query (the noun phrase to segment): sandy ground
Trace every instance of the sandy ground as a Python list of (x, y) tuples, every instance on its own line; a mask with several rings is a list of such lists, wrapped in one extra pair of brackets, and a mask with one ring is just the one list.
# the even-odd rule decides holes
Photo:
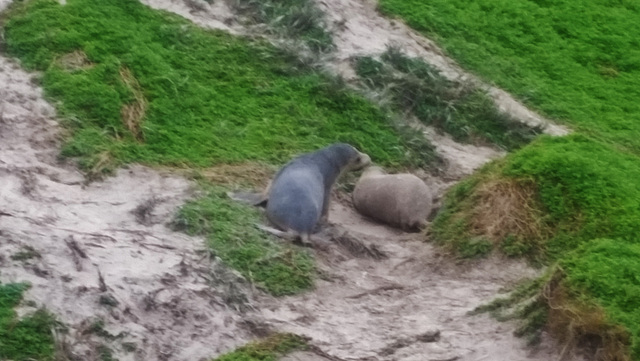
[[(58, 335), (73, 360), (96, 360), (98, 346), (106, 343), (120, 360), (205, 360), (219, 355), (260, 336), (264, 330), (290, 331), (309, 337), (315, 352), (290, 354), (285, 360), (546, 360), (558, 358), (556, 350), (547, 343), (533, 351), (512, 335), (514, 324), (497, 322), (486, 316), (467, 316), (466, 312), (493, 298), (501, 289), (536, 272), (522, 264), (496, 258), (459, 264), (417, 235), (404, 233), (368, 221), (354, 212), (347, 201), (333, 202), (330, 217), (336, 228), (381, 251), (387, 257), (379, 259), (354, 254), (338, 244), (316, 252), (320, 276), (315, 289), (298, 296), (275, 299), (253, 289), (236, 274), (208, 256), (203, 240), (173, 232), (166, 226), (177, 209), (193, 192), (191, 183), (181, 178), (136, 165), (122, 169), (107, 180), (86, 185), (82, 176), (73, 166), (58, 161), (60, 131), (52, 106), (43, 100), (41, 91), (14, 62), (0, 56), (0, 282), (29, 281), (33, 286), (27, 293), (23, 313), (44, 305), (70, 327), (68, 335)], [(334, 0), (323, 5), (333, 19), (346, 19), (338, 35), (339, 59), (346, 64), (349, 57), (357, 53), (382, 52), (387, 42), (405, 40), (404, 46), (422, 56), (432, 45), (399, 24), (379, 17), (370, 4), (354, 0)], [(429, 179), (440, 195), (453, 180), (468, 174), (487, 161), (503, 154), (493, 149), (459, 144), (428, 129), (424, 131), (435, 139), (439, 151), (450, 161), (445, 179)], [(182, 14), (200, 25), (241, 33), (222, 0), (211, 6), (198, 0), (144, 0), (146, 4)], [(9, 257), (29, 248), (39, 256), (20, 262)], [(110, 336), (98, 335), (90, 330), (100, 319)], [(136, 344), (135, 352), (124, 351), (127, 342)], [(9, 1), (0, 0), (0, 11)]]
[[(199, 251), (205, 248), (202, 240), (171, 231), (164, 225), (192, 192), (186, 180), (138, 166), (123, 169), (106, 181), (84, 186), (82, 175), (73, 168), (57, 162), (59, 129), (55, 120), (53, 108), (42, 99), (41, 91), (32, 85), (29, 75), (12, 62), (0, 56), (0, 281), (5, 282), (29, 282), (33, 285), (25, 298), (57, 314), (72, 330), (66, 339), (78, 360), (96, 360), (95, 349), (98, 344), (106, 343), (116, 351), (120, 360), (196, 360), (227, 351), (246, 342), (250, 335), (240, 327), (242, 315), (224, 302), (224, 275), (216, 278), (215, 265)], [(88, 330), (100, 318), (109, 334), (117, 336), (112, 342), (91, 334)], [(13, 260), (9, 257), (25, 249), (29, 247), (40, 256), (24, 261)], [(135, 342), (138, 351), (129, 353), (123, 352), (122, 343)]]
[(379, 260), (352, 254), (342, 247), (334, 246), (326, 251), (317, 251), (322, 276), (313, 292), (267, 302), (260, 309), (265, 320), (275, 328), (307, 336), (313, 340), (313, 344), (331, 356), (346, 360), (546, 360), (555, 359), (556, 349), (545, 343), (536, 350), (527, 349), (521, 340), (513, 337), (514, 324), (500, 323), (484, 315), (468, 317), (467, 312), (494, 298), (501, 288), (511, 285), (525, 277), (533, 277), (536, 272), (520, 263), (497, 258), (458, 264), (431, 244), (423, 242), (421, 234), (408, 234), (369, 221), (353, 211), (351, 207), (336, 202), (331, 208), (330, 221), (367, 245), (374, 246), (385, 254), (387, 258)]

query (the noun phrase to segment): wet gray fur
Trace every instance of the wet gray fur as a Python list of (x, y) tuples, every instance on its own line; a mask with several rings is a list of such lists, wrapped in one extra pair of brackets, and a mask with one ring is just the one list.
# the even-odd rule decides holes
[(350, 145), (342, 143), (337, 143), (311, 153), (304, 154), (294, 159), (284, 166), (275, 176), (268, 191), (268, 199), (266, 210), (268, 219), (277, 227), (285, 231), (292, 231), (299, 236), (308, 238), (315, 230), (320, 221), (326, 221), (328, 214), (329, 200), (332, 187), (342, 172), (362, 168), (370, 163), (369, 156), (358, 151)]

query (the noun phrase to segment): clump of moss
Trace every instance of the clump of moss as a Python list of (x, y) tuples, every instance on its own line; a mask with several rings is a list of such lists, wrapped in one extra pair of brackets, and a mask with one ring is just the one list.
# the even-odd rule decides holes
[(356, 71), (364, 84), (381, 95), (381, 102), (389, 104), (393, 110), (412, 114), (425, 124), (433, 126), (448, 133), (456, 140), (477, 143), (485, 143), (490, 142), (506, 149), (516, 149), (528, 143), (541, 133), (540, 129), (529, 127), (513, 119), (508, 115), (499, 111), (494, 103), (486, 93), (469, 82), (456, 82), (448, 80), (434, 68), (421, 59), (408, 57), (395, 47), (389, 47), (379, 60), (369, 57), (358, 57), (355, 62)]
[(256, 342), (251, 343), (225, 355), (218, 357), (213, 361), (275, 361), (280, 357), (296, 350), (305, 350), (307, 344), (305, 339), (297, 335), (286, 333), (278, 333)]
[(44, 309), (40, 309), (22, 318), (18, 319), (13, 309), (18, 305), (22, 298), (23, 293), (29, 285), (21, 284), (0, 284), (0, 359), (23, 360), (53, 360), (55, 349), (52, 329), (56, 324), (55, 318)]
[(292, 294), (312, 287), (314, 271), (313, 259), (306, 251), (294, 246), (285, 244), (271, 237), (267, 236), (256, 228), (255, 224), (261, 222), (259, 211), (249, 206), (232, 201), (226, 195), (226, 189), (216, 186), (208, 186), (204, 197), (187, 203), (182, 207), (173, 223), (175, 228), (193, 235), (205, 235), (212, 250), (226, 264), (242, 273), (245, 277), (276, 296)]

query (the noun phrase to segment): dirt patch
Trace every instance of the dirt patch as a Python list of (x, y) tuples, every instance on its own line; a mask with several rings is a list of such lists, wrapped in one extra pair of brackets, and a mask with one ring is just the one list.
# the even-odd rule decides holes
[[(32, 84), (29, 75), (12, 62), (0, 57), (0, 202), (0, 254), (9, 256), (2, 259), (0, 277), (1, 282), (29, 282), (33, 284), (24, 297), (37, 307), (44, 306), (58, 316), (71, 330), (62, 340), (75, 358), (92, 360), (107, 347), (121, 360), (195, 360), (212, 357), (245, 343), (251, 336), (241, 325), (242, 316), (229, 301), (229, 293), (224, 285), (233, 279), (236, 288), (242, 288), (235, 275), (209, 258), (202, 240), (171, 231), (164, 224), (170, 220), (178, 207), (192, 194), (190, 183), (182, 178), (160, 173), (141, 166), (132, 166), (121, 170), (103, 182), (84, 185), (84, 177), (74, 168), (57, 162), (59, 132), (52, 107), (43, 100), (41, 91)], [(23, 257), (26, 248), (39, 257)], [(26, 306), (20, 312), (34, 310)]]
[(246, 32), (244, 28), (238, 23), (235, 16), (226, 2), (219, 0), (214, 1), (194, 0), (141, 0), (142, 3), (156, 9), (165, 10), (179, 15), (203, 27), (211, 29), (223, 30), (233, 34), (241, 34)]

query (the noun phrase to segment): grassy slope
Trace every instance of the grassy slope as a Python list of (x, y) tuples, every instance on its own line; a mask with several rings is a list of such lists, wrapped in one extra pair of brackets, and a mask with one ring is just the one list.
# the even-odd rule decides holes
[[(571, 125), (578, 134), (562, 139), (544, 138), (510, 156), (503, 162), (486, 171), (516, 182), (533, 184), (542, 215), (540, 222), (553, 234), (542, 242), (542, 253), (564, 265), (567, 284), (575, 290), (586, 291), (587, 298), (604, 308), (608, 320), (623, 325), (631, 333), (631, 357), (640, 360), (640, 324), (635, 315), (640, 305), (637, 300), (638, 281), (628, 254), (635, 254), (639, 240), (640, 188), (637, 181), (640, 170), (640, 102), (640, 42), (636, 35), (640, 30), (640, 5), (626, 1), (620, 2), (493, 0), (487, 1), (433, 0), (381, 0), (382, 11), (402, 16), (412, 26), (436, 38), (445, 49), (465, 66), (515, 94), (547, 115)], [(471, 230), (463, 205), (473, 207), (486, 176), (478, 175), (451, 191), (448, 203), (438, 220), (436, 233), (457, 239), (469, 237)], [(580, 256), (571, 255), (577, 247)]]
[(18, 304), (22, 297), (22, 293), (28, 286), (24, 284), (0, 284), (0, 359), (4, 360), (7, 359), (18, 361), (27, 360), (53, 360), (54, 348), (51, 330), (54, 321), (50, 315), (44, 310), (39, 310), (32, 314), (18, 320), (13, 309)]
[(477, 1), (447, 0), (381, 0), (381, 7), (384, 11), (401, 16), (413, 27), (435, 37), (444, 48), (467, 68), (493, 81), (553, 118), (569, 123), (578, 130), (605, 140), (622, 144), (640, 155), (640, 139), (634, 135), (640, 131), (640, 103), (636, 102), (640, 95), (640, 40), (634, 34), (640, 33), (640, 5), (629, 1), (618, 2), (577, 0), (548, 1), (504, 0)]
[[(200, 29), (176, 16), (152, 10), (134, 1), (122, 0), (97, 1), (91, 0), (71, 0), (64, 7), (51, 0), (36, 0), (14, 6), (5, 25), (6, 48), (8, 53), (19, 58), (28, 69), (43, 71), (42, 84), (48, 97), (61, 102), (58, 107), (74, 134), (64, 149), (64, 154), (81, 157), (85, 166), (92, 167), (106, 158), (118, 163), (136, 161), (155, 164), (209, 166), (213, 163), (253, 160), (281, 162), (299, 152), (314, 149), (336, 141), (349, 142), (369, 153), (374, 160), (389, 165), (408, 164), (404, 156), (410, 142), (398, 138), (384, 113), (328, 76), (295, 67), (286, 55), (264, 42), (253, 42), (224, 33)], [(123, 123), (121, 111), (125, 105), (147, 104), (137, 140)], [(64, 63), (69, 54), (77, 51), (86, 54), (85, 66), (74, 69)], [(424, 164), (430, 160), (429, 152), (414, 152), (413, 161)], [(128, 69), (134, 78), (127, 83), (120, 74)]]

